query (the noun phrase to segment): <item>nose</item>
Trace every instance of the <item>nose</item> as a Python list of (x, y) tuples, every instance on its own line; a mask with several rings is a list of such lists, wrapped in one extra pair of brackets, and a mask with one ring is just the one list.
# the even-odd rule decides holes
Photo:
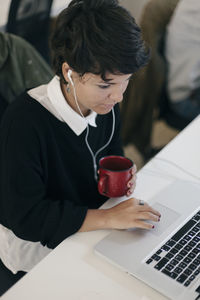
[(124, 90), (121, 84), (120, 86), (116, 87), (116, 85), (110, 95), (110, 99), (116, 102), (121, 102), (123, 100), (123, 96)]

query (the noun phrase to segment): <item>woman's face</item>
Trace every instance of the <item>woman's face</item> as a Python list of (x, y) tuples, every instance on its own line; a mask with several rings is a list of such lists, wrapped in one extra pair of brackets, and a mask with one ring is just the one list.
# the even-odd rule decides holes
[[(77, 97), (78, 103), (82, 112), (85, 117), (91, 110), (96, 112), (98, 114), (106, 114), (110, 112), (112, 108), (116, 103), (121, 102), (123, 98), (123, 94), (127, 87), (131, 74), (122, 75), (106, 74), (106, 81), (103, 81), (100, 75), (96, 75), (91, 73), (86, 73), (82, 78), (76, 73), (72, 71), (71, 77), (73, 81)], [(70, 91), (68, 94), (66, 91), (66, 85), (62, 85), (62, 89), (67, 101), (72, 108), (79, 113), (76, 104), (74, 97), (74, 92), (73, 87), (70, 83)], [(69, 83), (70, 82), (67, 77), (66, 79)]]

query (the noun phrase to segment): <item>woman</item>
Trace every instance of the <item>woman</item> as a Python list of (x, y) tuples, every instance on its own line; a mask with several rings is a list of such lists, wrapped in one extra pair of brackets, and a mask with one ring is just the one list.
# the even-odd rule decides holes
[[(6, 257), (1, 253), (1, 258), (6, 266), (15, 273), (20, 270), (28, 271), (46, 254), (66, 238), (78, 231), (82, 232), (86, 231), (109, 228), (124, 229), (135, 227), (150, 229), (155, 226), (144, 220), (158, 221), (160, 217), (159, 213), (146, 204), (140, 205), (137, 199), (131, 198), (110, 209), (98, 209), (107, 199), (98, 193), (96, 178), (96, 164), (101, 157), (112, 154), (123, 155), (119, 135), (120, 127), (118, 102), (122, 101), (123, 95), (132, 74), (147, 63), (148, 55), (145, 50), (139, 29), (131, 15), (114, 0), (73, 0), (68, 7), (58, 16), (51, 42), (52, 49), (53, 63), (56, 75), (50, 83), (31, 90), (24, 94), (7, 110), (1, 125), (0, 157), (1, 161), (1, 178), (0, 211), (1, 229), (10, 239), (10, 253)], [(129, 184), (128, 196), (132, 193), (135, 185), (135, 173)], [(13, 258), (17, 252), (18, 262)]]

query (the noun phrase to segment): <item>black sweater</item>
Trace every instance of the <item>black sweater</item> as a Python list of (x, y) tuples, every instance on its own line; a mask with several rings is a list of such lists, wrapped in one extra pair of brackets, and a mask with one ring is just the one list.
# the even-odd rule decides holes
[[(8, 107), (1, 123), (0, 134), (0, 223), (10, 229), (20, 238), (31, 241), (39, 241), (50, 248), (54, 248), (67, 237), (78, 231), (84, 220), (88, 208), (98, 208), (107, 199), (98, 193), (97, 186), (94, 177), (92, 158), (85, 143), (86, 130), (78, 137), (66, 123), (60, 121), (39, 103), (26, 94), (25, 94)], [(90, 127), (88, 141), (94, 153), (107, 142), (110, 136), (112, 128), (112, 113), (104, 115), (98, 115), (96, 121), (97, 127)], [(98, 155), (97, 161), (103, 156), (112, 154), (123, 155), (119, 135), (119, 107), (115, 106), (116, 123), (114, 135), (109, 146)]]

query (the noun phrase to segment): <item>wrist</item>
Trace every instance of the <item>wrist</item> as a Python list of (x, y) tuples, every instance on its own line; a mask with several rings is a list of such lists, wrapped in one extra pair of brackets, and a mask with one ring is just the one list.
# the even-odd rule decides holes
[(109, 214), (109, 210), (107, 209), (88, 209), (85, 219), (79, 231), (82, 232), (91, 231), (93, 230), (106, 229), (110, 228)]

